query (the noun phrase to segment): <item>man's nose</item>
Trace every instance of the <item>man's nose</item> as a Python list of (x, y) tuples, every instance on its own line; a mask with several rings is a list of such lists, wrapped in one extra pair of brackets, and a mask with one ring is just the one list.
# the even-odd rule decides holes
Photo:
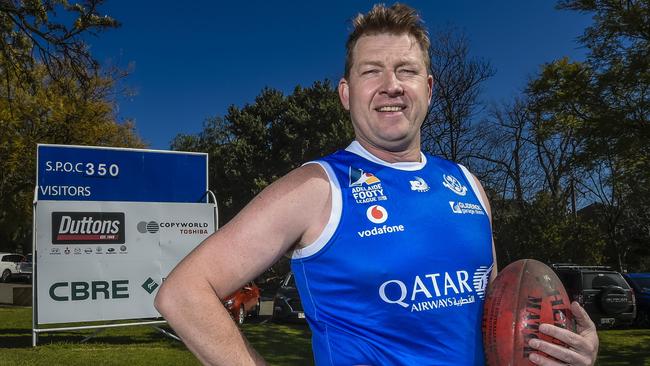
[(385, 73), (383, 82), (382, 87), (382, 93), (384, 93), (391, 97), (399, 96), (403, 94), (403, 88), (400, 81), (397, 76), (394, 72), (388, 72), (390, 73)]

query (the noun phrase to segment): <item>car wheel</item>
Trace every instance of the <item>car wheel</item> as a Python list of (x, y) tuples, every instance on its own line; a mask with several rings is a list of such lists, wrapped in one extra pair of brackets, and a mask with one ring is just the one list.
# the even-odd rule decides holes
[(5, 269), (7, 270), (3, 271), (2, 275), (0, 278), (0, 282), (7, 283), (11, 275), (11, 271), (9, 269)]
[(242, 304), (239, 308), (239, 310), (237, 316), (237, 323), (238, 325), (242, 325), (244, 323), (245, 319), (245, 314), (246, 316), (245, 310), (243, 305)]
[(637, 317), (635, 321), (635, 325), (642, 328), (650, 328), (650, 313), (642, 310), (638, 311)]
[(600, 294), (600, 303), (601, 307), (605, 314), (610, 315), (614, 315), (619, 314), (625, 311), (630, 305), (627, 300), (627, 296), (625, 292), (621, 287), (617, 286), (608, 286), (603, 288)]

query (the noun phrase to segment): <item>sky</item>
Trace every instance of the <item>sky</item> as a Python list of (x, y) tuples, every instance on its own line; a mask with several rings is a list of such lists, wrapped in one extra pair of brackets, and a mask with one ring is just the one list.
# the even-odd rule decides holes
[[(153, 149), (169, 149), (171, 140), (178, 134), (195, 134), (200, 132), (206, 118), (225, 115), (230, 104), (240, 107), (252, 102), (264, 87), (276, 88), (289, 95), (297, 85), (308, 86), (318, 80), (329, 79), (337, 83), (343, 72), (346, 39), (351, 27), (349, 22), (357, 13), (369, 11), (374, 2), (357, 0), (309, 1), (213, 1), (201, 0), (186, 2), (163, 0), (154, 2), (109, 0), (99, 8), (100, 12), (118, 20), (122, 26), (86, 39), (94, 56), (104, 65), (115, 65), (132, 70), (119, 86), (128, 88), (132, 93), (117, 100), (117, 120), (134, 120), (138, 135)], [(528, 80), (539, 72), (542, 64), (567, 56), (573, 60), (583, 60), (586, 52), (576, 40), (591, 22), (590, 16), (571, 11), (555, 10), (555, 1), (529, 0), (446, 0), (402, 1), (418, 10), (432, 34), (450, 27), (465, 34), (470, 43), (471, 57), (490, 62), (497, 74), (484, 84), (482, 98), (485, 103), (509, 102), (523, 90)]]

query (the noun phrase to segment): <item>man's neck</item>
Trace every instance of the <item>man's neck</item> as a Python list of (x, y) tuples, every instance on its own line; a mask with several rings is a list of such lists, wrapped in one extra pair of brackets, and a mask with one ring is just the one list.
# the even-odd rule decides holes
[(379, 147), (372, 144), (361, 139), (357, 139), (356, 141), (371, 154), (384, 161), (389, 163), (412, 162), (421, 162), (421, 152), (418, 143), (403, 149), (401, 148), (394, 151)]

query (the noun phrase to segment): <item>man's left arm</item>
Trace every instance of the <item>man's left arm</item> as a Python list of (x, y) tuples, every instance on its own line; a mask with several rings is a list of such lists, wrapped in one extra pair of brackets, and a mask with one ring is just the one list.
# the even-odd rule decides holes
[[(538, 339), (531, 339), (529, 345), (534, 348), (561, 361), (559, 362), (535, 353), (530, 353), (530, 360), (535, 364), (545, 366), (554, 366), (571, 365), (590, 366), (594, 364), (597, 357), (599, 342), (595, 325), (586, 312), (575, 300), (571, 305), (571, 310), (576, 320), (577, 328), (577, 333), (549, 324), (541, 324), (539, 328), (541, 332), (565, 343), (566, 347), (555, 344)], [(488, 215), (492, 224), (492, 218), (490, 205), (482, 186), (477, 178), (473, 177), (488, 211)], [(494, 268), (490, 277), (490, 282), (496, 278), (497, 270), (496, 254), (494, 240), (492, 240), (492, 246), (494, 261)]]

